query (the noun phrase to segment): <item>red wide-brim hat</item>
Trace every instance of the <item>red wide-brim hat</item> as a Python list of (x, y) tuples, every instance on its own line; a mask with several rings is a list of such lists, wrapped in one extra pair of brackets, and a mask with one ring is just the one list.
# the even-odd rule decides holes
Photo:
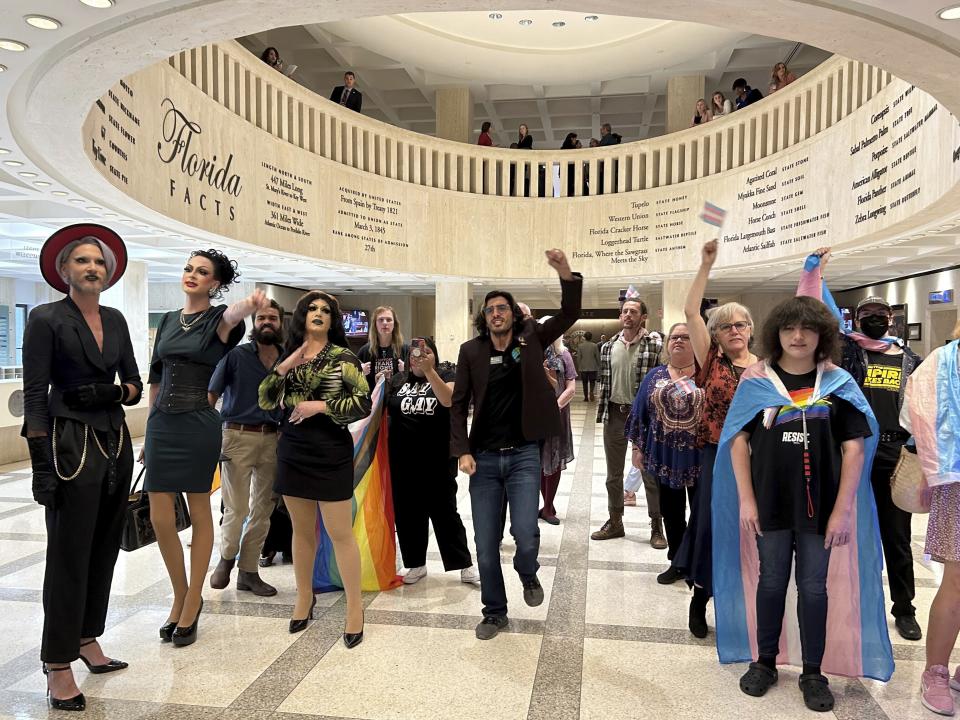
[(113, 271), (107, 279), (105, 289), (115, 284), (123, 275), (127, 266), (127, 252), (124, 242), (116, 232), (102, 225), (90, 223), (81, 223), (68, 226), (54, 232), (45, 242), (40, 252), (39, 260), (41, 275), (50, 286), (63, 293), (69, 294), (69, 287), (59, 273), (58, 259), (63, 249), (72, 242), (90, 236), (96, 238), (113, 254), (115, 262)]

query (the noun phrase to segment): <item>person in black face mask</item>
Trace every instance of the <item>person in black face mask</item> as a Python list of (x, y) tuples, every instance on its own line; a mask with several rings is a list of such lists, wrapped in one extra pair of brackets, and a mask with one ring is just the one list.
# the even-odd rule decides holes
[[(891, 305), (881, 297), (872, 296), (859, 301), (855, 314), (855, 331), (843, 335), (842, 367), (851, 374), (863, 391), (874, 412), (880, 427), (880, 437), (872, 468), (871, 478), (876, 501), (881, 538), (886, 562), (895, 627), (902, 637), (909, 640), (921, 640), (922, 632), (915, 618), (915, 585), (911, 544), (911, 514), (900, 509), (892, 502), (890, 481), (904, 444), (911, 435), (899, 425), (899, 417), (908, 377), (920, 363), (920, 358), (899, 338), (891, 336), (893, 313)], [(821, 248), (814, 254), (820, 257), (821, 273), (830, 257), (829, 248)]]
[(851, 373), (860, 385), (877, 418), (880, 428), (880, 438), (872, 469), (871, 478), (876, 499), (881, 536), (888, 573), (893, 616), (898, 633), (907, 640), (921, 640), (922, 632), (915, 618), (914, 598), (915, 588), (911, 540), (911, 515), (896, 506), (891, 499), (890, 480), (904, 444), (910, 435), (900, 426), (899, 419), (907, 379), (920, 362), (920, 358), (906, 346), (902, 339), (891, 336), (893, 312), (890, 304), (880, 297), (872, 296), (858, 302), (855, 315), (855, 326), (860, 332), (847, 335), (843, 356), (843, 367)]

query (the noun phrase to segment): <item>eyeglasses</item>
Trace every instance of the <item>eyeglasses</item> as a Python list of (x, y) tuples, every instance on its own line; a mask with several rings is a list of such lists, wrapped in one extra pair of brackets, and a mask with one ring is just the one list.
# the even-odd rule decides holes
[(687, 342), (691, 339), (689, 335), (672, 335), (667, 339), (670, 341), (680, 341)]
[(486, 306), (483, 311), (485, 315), (491, 315), (495, 312), (498, 312), (502, 314), (510, 310), (510, 306), (506, 304), (499, 304), (495, 305)]
[(734, 323), (725, 323), (717, 326), (717, 330), (721, 332), (729, 332), (734, 328), (738, 333), (742, 333), (750, 327), (750, 323), (743, 321), (739, 321)]

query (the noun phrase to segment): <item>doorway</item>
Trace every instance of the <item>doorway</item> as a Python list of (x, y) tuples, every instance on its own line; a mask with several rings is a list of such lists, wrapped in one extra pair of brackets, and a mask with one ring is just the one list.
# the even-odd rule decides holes
[(926, 326), (923, 330), (924, 334), (923, 343), (926, 356), (934, 349), (941, 346), (952, 339), (952, 333), (958, 319), (958, 309), (954, 306), (944, 306), (942, 307), (932, 307), (927, 309), (927, 321)]

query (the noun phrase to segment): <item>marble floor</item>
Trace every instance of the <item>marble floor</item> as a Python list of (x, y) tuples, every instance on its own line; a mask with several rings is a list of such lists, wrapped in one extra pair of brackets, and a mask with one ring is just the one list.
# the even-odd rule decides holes
[[(304, 717), (423, 720), (593, 720), (706, 718), (739, 720), (746, 715), (788, 719), (816, 716), (804, 708), (796, 683), (797, 669), (783, 669), (779, 685), (760, 701), (742, 695), (736, 682), (744, 667), (718, 664), (713, 633), (699, 641), (686, 630), (688, 593), (684, 585), (658, 586), (654, 576), (666, 567), (666, 552), (650, 548), (647, 515), (641, 491), (638, 507), (626, 509), (627, 538), (602, 542), (588, 540), (606, 517), (602, 431), (595, 421), (595, 406), (577, 401), (572, 406), (577, 459), (564, 474), (557, 505), (562, 524), (555, 527), (541, 523), (541, 579), (547, 599), (539, 608), (526, 607), (511, 561), (513, 545), (504, 542), (503, 560), (511, 617), (510, 628), (488, 643), (475, 640), (474, 628), (480, 617), (480, 589), (460, 583), (458, 573), (443, 573), (437, 548), (431, 541), (427, 578), (387, 593), (367, 593), (365, 642), (350, 652), (340, 643), (345, 607), (341, 592), (318, 596), (318, 619), (299, 636), (286, 632), (294, 598), (292, 565), (279, 564), (262, 570), (262, 576), (280, 590), (274, 598), (261, 599), (233, 588), (206, 591), (198, 643), (184, 649), (160, 644), (156, 633), (169, 608), (170, 589), (156, 546), (119, 557), (104, 648), (131, 665), (125, 672), (94, 676), (74, 662), (77, 681), (89, 700), (85, 718), (145, 718), (287, 720)], [(24, 465), (0, 468), (0, 719), (61, 715), (46, 708), (39, 658), (45, 531), (42, 510), (31, 501), (29, 468)], [(844, 720), (933, 718), (919, 703), (918, 690), (924, 657), (923, 644), (902, 641), (890, 625), (898, 671), (889, 683), (832, 678), (837, 705), (833, 715)], [(923, 625), (938, 582), (938, 566), (923, 562), (924, 516), (914, 522), (918, 617)], [(460, 512), (472, 537), (469, 499), (461, 482)]]

